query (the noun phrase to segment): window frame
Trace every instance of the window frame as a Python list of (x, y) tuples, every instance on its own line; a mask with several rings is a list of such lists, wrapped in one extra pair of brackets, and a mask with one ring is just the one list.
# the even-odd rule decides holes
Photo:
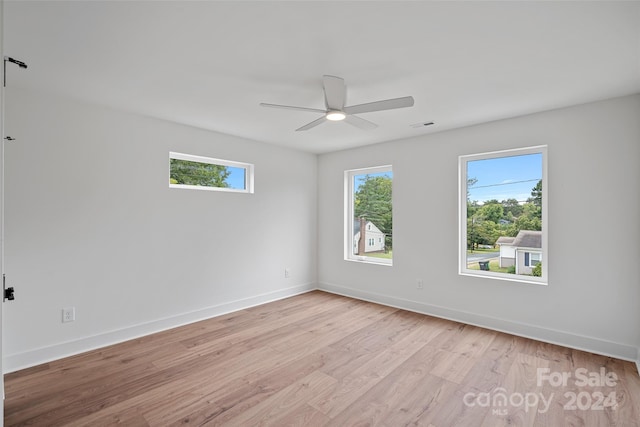
[(240, 162), (189, 154), (169, 151), (169, 176), (171, 173), (171, 159), (182, 160), (193, 162), (244, 169), (244, 176), (245, 188), (241, 189), (222, 187), (217, 187), (203, 186), (184, 184), (177, 184), (169, 183), (169, 187), (173, 188), (194, 190), (217, 191), (225, 192), (244, 193), (250, 194), (254, 193), (254, 165), (249, 163)]
[(382, 258), (363, 255), (357, 255), (353, 254), (354, 237), (354, 228), (353, 230), (354, 216), (353, 200), (354, 192), (354, 178), (359, 175), (363, 175), (380, 173), (391, 172), (392, 176), (392, 213), (393, 211), (393, 168), (390, 164), (386, 165), (346, 170), (344, 173), (344, 196), (345, 206), (344, 229), (345, 235), (344, 260), (376, 265), (393, 266), (393, 258), (389, 259)]
[[(459, 251), (458, 261), (459, 275), (494, 279), (527, 284), (548, 285), (549, 256), (548, 221), (548, 199), (549, 185), (547, 164), (548, 160), (547, 145), (539, 145), (528, 147), (502, 150), (466, 155), (460, 155), (458, 159), (459, 193), (458, 201), (459, 215), (458, 221), (459, 233)], [(543, 185), (541, 210), (542, 234), (541, 262), (543, 266), (541, 277), (479, 270), (470, 270), (467, 266), (467, 162), (473, 161), (524, 155), (541, 154), (542, 181)]]

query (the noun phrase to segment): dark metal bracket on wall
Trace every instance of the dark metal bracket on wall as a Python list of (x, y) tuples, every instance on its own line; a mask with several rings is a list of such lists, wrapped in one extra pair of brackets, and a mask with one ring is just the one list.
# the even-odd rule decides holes
[[(3, 86), (6, 87), (6, 77), (7, 75), (6, 70), (7, 62), (13, 63), (17, 65), (21, 68), (27, 69), (27, 64), (23, 62), (7, 56), (4, 57), (4, 62), (3, 67), (4, 65), (3, 82)], [(7, 136), (3, 139), (10, 142), (15, 141), (15, 137)]]
[(3, 289), (3, 302), (7, 300), (13, 301), (15, 299), (14, 288), (12, 287), (7, 288), (6, 285), (6, 275), (4, 274), (2, 275)]
[(23, 62), (7, 56), (5, 56), (4, 59), (4, 72), (3, 76), (4, 76), (3, 82), (3, 86), (6, 87), (6, 68), (7, 62), (13, 63), (17, 65), (21, 68), (25, 69), (27, 68), (27, 64)]

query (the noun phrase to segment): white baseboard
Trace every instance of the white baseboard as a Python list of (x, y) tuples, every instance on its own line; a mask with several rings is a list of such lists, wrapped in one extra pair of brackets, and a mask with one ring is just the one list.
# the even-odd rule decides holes
[(4, 373), (12, 372), (103, 347), (173, 328), (266, 303), (308, 292), (317, 289), (316, 284), (309, 283), (229, 302), (195, 311), (136, 325), (122, 329), (107, 332), (75, 340), (24, 352), (4, 356), (3, 367)]
[(373, 293), (333, 284), (320, 283), (318, 287), (311, 283), (237, 300), (191, 312), (92, 336), (16, 354), (6, 355), (3, 360), (4, 374), (110, 345), (206, 319), (311, 291), (317, 289), (328, 292), (451, 320), (541, 341), (635, 362), (640, 374), (640, 348), (598, 339), (511, 321), (446, 308), (391, 296)]
[(448, 308), (380, 294), (363, 291), (339, 285), (324, 283), (319, 283), (318, 289), (324, 291), (390, 306), (436, 317), (464, 323), (514, 335), (585, 351), (629, 361), (636, 362), (640, 373), (640, 350), (635, 347), (594, 338), (541, 327), (462, 311), (454, 310)]

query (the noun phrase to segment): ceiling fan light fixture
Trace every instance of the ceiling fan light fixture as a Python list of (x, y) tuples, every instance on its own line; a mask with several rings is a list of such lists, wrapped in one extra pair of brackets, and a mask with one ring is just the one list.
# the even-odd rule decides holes
[(346, 118), (346, 114), (340, 111), (328, 111), (326, 114), (326, 119), (330, 120), (331, 121), (340, 121), (345, 119)]
[(337, 76), (323, 75), (324, 102), (326, 109), (322, 109), (265, 103), (260, 103), (261, 106), (266, 107), (304, 111), (324, 114), (313, 121), (302, 126), (294, 131), (307, 131), (328, 121), (343, 121), (360, 129), (367, 130), (377, 128), (376, 124), (360, 117), (357, 114), (374, 112), (409, 107), (414, 106), (414, 100), (412, 96), (407, 96), (399, 98), (387, 99), (362, 104), (347, 106), (345, 105), (346, 93), (346, 87), (343, 79)]

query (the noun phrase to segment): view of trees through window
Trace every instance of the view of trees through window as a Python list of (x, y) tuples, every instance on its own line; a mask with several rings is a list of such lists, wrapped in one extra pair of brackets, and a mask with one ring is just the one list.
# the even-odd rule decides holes
[(235, 191), (249, 191), (247, 180), (250, 174), (250, 169), (252, 165), (179, 153), (170, 153), (170, 186), (186, 188), (200, 188), (217, 189)]
[(481, 270), (507, 274), (539, 277), (543, 275), (542, 255), (544, 251), (542, 235), (543, 227), (543, 152), (532, 152), (527, 154), (517, 155), (500, 154), (494, 157), (490, 156), (477, 159), (470, 158), (465, 161), (466, 197), (465, 215), (466, 219), (466, 257), (464, 257), (464, 267), (468, 270)]
[(392, 185), (393, 174), (391, 167), (369, 170), (365, 173), (351, 173), (350, 215), (353, 219), (350, 241), (352, 255), (359, 257), (372, 257), (381, 261), (386, 260), (391, 261), (393, 250)]
[(230, 184), (226, 181), (230, 174), (227, 166), (183, 160), (171, 158), (170, 161), (170, 183), (177, 184), (201, 186), (228, 188)]

